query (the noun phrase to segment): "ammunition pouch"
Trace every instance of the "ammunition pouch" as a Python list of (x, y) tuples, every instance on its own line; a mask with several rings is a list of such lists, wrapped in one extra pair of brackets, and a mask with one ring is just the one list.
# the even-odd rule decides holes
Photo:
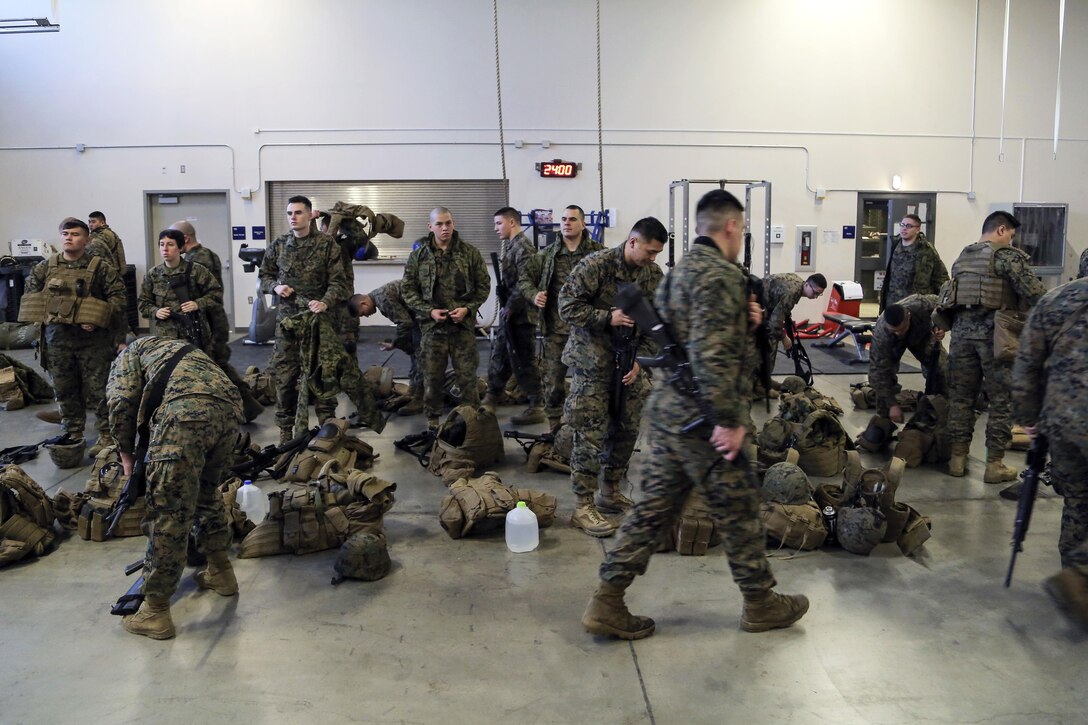
[(711, 548), (720, 544), (722, 539), (715, 517), (701, 492), (698, 488), (693, 488), (685, 502), (678, 517), (670, 539), (673, 548), (682, 556), (702, 556)]

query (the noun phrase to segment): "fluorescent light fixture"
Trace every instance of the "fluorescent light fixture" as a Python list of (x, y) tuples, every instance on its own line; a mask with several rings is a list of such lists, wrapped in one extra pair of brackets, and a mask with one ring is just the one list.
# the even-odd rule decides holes
[(0, 34), (14, 34), (33, 33), (58, 32), (61, 25), (52, 23), (48, 18), (18, 18), (16, 19), (0, 19)]
[(891, 184), (893, 190), (900, 190), (902, 187), (902, 177), (898, 174), (892, 175)]

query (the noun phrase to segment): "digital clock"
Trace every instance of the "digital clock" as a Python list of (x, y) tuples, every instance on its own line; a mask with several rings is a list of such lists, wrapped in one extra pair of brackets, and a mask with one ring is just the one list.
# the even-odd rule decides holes
[(542, 178), (575, 178), (581, 165), (580, 163), (565, 161), (559, 159), (555, 159), (549, 162), (541, 162), (536, 164), (536, 168)]

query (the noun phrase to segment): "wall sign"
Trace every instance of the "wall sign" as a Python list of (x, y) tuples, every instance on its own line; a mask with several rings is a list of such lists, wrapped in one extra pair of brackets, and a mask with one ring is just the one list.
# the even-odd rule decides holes
[(232, 226), (232, 241), (242, 241), (246, 240), (246, 230), (245, 226)]
[(266, 226), (252, 226), (252, 239), (255, 241), (261, 241), (266, 239)]

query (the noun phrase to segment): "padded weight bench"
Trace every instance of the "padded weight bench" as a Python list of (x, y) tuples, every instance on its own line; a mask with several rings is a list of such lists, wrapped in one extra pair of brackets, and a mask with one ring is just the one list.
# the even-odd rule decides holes
[(832, 347), (840, 345), (846, 336), (850, 336), (856, 348), (857, 358), (849, 360), (849, 364), (869, 364), (867, 348), (872, 339), (871, 332), (877, 321), (876, 319), (865, 319), (847, 314), (832, 312), (823, 312), (824, 319), (836, 325), (827, 341), (814, 343), (814, 346), (823, 347)]

